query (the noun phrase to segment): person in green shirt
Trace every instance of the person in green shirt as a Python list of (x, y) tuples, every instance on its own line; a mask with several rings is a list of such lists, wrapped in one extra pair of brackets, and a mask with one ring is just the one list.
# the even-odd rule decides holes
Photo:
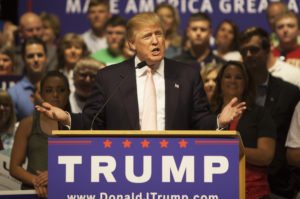
[(126, 31), (126, 19), (123, 17), (119, 15), (115, 15), (108, 20), (105, 26), (105, 34), (107, 39), (108, 47), (108, 48), (103, 49), (91, 54), (91, 58), (92, 57), (101, 62), (105, 63), (106, 66), (114, 64), (119, 63), (125, 60), (124, 56), (122, 54), (122, 45), (125, 37)]

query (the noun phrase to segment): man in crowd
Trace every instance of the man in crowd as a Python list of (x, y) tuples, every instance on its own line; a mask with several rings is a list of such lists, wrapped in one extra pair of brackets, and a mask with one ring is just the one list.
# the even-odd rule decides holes
[(115, 15), (108, 20), (105, 26), (105, 35), (107, 40), (108, 46), (108, 48), (103, 49), (91, 54), (91, 58), (92, 57), (108, 66), (109, 65), (118, 63), (123, 62), (125, 58), (123, 56), (122, 47), (125, 38), (126, 30), (126, 24), (127, 22), (125, 18), (119, 15)]
[(267, 68), (268, 55), (270, 51), (270, 40), (267, 32), (260, 28), (256, 27), (252, 27), (245, 30), (240, 37), (240, 50), (244, 63), (253, 75), (257, 90), (256, 104), (265, 107), (270, 112), (272, 117), (275, 122), (277, 130), (276, 148), (274, 158), (269, 168), (269, 174), (268, 176), (271, 192), (277, 195), (288, 198), (292, 198), (293, 193), (295, 186), (292, 179), (293, 177), (287, 165), (285, 153), (285, 143), (292, 115), (295, 107), (300, 98), (299, 88), (283, 81), (269, 74)]
[(45, 66), (47, 58), (47, 54), (46, 45), (40, 40), (36, 38), (32, 38), (24, 41), (22, 45), (22, 54), (23, 60), (25, 64), (26, 72), (25, 76), (18, 82), (17, 82), (15, 86), (11, 87), (8, 91), (12, 98), (14, 105), (18, 121), (22, 120), (24, 118), (33, 113), (34, 109), (34, 105), (31, 100), (30, 97), (34, 90), (37, 83), (41, 80), (43, 75), (45, 72)]
[(127, 24), (127, 37), (131, 49), (135, 50), (136, 56), (121, 63), (107, 67), (99, 71), (91, 95), (86, 104), (82, 114), (71, 114), (71, 116), (62, 110), (47, 103), (43, 103), (44, 108), (40, 106), (36, 106), (38, 110), (45, 113), (49, 117), (59, 121), (65, 125), (71, 125), (71, 129), (94, 129), (150, 130), (213, 129), (217, 127), (224, 128), (234, 119), (239, 116), (245, 108), (245, 103), (238, 103), (236, 98), (231, 101), (223, 110), (219, 116), (217, 122), (217, 117), (210, 113), (200, 74), (196, 69), (188, 65), (180, 63), (164, 58), (165, 52), (165, 41), (163, 25), (158, 15), (151, 13), (141, 13), (131, 18)]
[[(284, 2), (280, 1), (275, 1), (277, 2), (270, 2), (266, 10), (266, 16), (270, 27), (272, 31), (271, 36), (270, 34), (271, 42), (272, 40), (274, 46), (276, 47), (279, 45), (279, 41), (275, 33), (275, 29), (274, 24), (276, 16), (288, 11), (289, 11), (288, 7), (287, 6)], [(300, 36), (299, 34), (297, 41), (298, 39), (298, 44), (300, 44)]]
[(74, 113), (81, 113), (86, 102), (91, 93), (91, 89), (95, 81), (95, 78), (97, 73), (99, 69), (104, 67), (104, 64), (90, 57), (84, 57), (79, 60), (76, 64), (73, 73), (73, 77), (75, 89), (75, 91), (71, 93), (69, 99), (71, 107), (71, 112)]
[(279, 42), (279, 46), (274, 49), (273, 52), (274, 56), (279, 57), (279, 59), (297, 67), (300, 68), (300, 46), (297, 42), (297, 35), (298, 37), (300, 30), (299, 32), (300, 25), (298, 16), (294, 13), (290, 11), (288, 11), (276, 16), (274, 24), (275, 32), (278, 38)]
[(189, 19), (187, 30), (187, 36), (190, 42), (191, 46), (188, 51), (183, 51), (181, 55), (175, 57), (174, 59), (178, 61), (186, 63), (195, 65), (198, 70), (203, 69), (207, 64), (212, 63), (218, 64), (219, 63), (226, 63), (223, 59), (213, 54), (209, 43), (211, 35), (212, 35), (211, 22), (210, 16), (208, 14), (199, 12), (191, 15)]
[[(20, 19), (20, 28), (19, 26), (20, 31), (19, 34), (23, 42), (28, 39), (32, 38), (36, 37), (34, 38), (42, 39), (43, 33), (44, 32), (43, 27), (42, 21), (41, 21), (39, 16), (34, 13), (30, 12), (23, 14)], [(56, 70), (57, 64), (57, 58), (55, 50), (49, 46), (46, 46), (47, 50), (47, 58), (45, 68), (46, 71)], [(15, 49), (16, 55), (17, 64), (15, 73), (21, 75), (23, 75), (25, 71), (24, 72), (25, 66), (24, 68), (23, 56), (21, 50), (21, 45), (17, 45)]]
[(104, 27), (107, 21), (111, 16), (108, 0), (91, 0), (89, 4), (88, 10), (88, 14), (87, 15), (90, 22), (91, 28), (84, 33), (83, 32), (82, 36), (89, 49), (92, 53), (102, 49), (107, 48), (107, 43), (105, 35), (105, 31)]

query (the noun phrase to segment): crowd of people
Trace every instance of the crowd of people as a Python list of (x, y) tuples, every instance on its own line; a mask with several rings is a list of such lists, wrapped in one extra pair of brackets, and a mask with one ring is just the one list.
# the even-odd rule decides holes
[[(209, 112), (219, 115), (236, 98), (235, 104), (245, 102), (247, 108), (223, 129), (239, 131), (245, 148), (246, 160), (246, 199), (285, 199), (300, 198), (300, 33), (300, 21), (297, 15), (288, 9), (284, 2), (270, 2), (265, 13), (273, 33), (269, 33), (260, 27), (250, 27), (240, 32), (238, 25), (232, 20), (223, 20), (218, 26), (213, 36), (212, 24), (209, 14), (200, 12), (191, 15), (187, 22), (187, 27), (182, 36), (179, 29), (180, 19), (176, 9), (168, 3), (158, 4), (154, 10), (155, 16), (159, 16), (162, 23), (163, 35), (157, 31), (136, 40), (132, 39), (136, 34), (123, 16), (111, 14), (108, 0), (90, 0), (87, 14), (91, 28), (82, 34), (68, 33), (60, 37), (60, 20), (55, 14), (41, 13), (40, 15), (30, 12), (24, 14), (20, 17), (19, 26), (6, 22), (0, 34), (0, 76), (22, 75), (21, 80), (7, 90), (0, 90), (0, 153), (11, 157), (10, 175), (22, 182), (22, 189), (35, 189), (40, 197), (46, 198), (48, 178), (47, 165), (47, 139), (52, 136), (52, 130), (62, 129), (61, 123), (48, 117), (44, 112), (35, 110), (35, 106), (45, 102), (70, 113), (81, 113), (92, 105), (85, 108), (86, 103), (92, 104), (90, 97), (100, 95), (96, 89), (113, 90), (121, 85), (115, 77), (121, 63), (128, 65), (141, 61), (141, 55), (147, 54), (141, 50), (142, 43), (153, 45), (152, 53), (159, 55), (162, 49), (159, 45), (164, 43), (165, 71), (157, 71), (153, 73), (156, 93), (166, 92), (168, 81), (164, 79), (159, 79), (161, 74), (171, 75), (170, 63), (178, 71), (186, 69), (180, 78), (189, 78), (188, 74), (194, 71), (202, 78), (198, 94), (204, 90), (205, 96), (204, 105), (208, 104)], [(163, 116), (158, 112), (158, 130), (171, 129), (164, 111)], [(137, 85), (138, 99), (137, 117), (142, 118), (142, 105), (140, 101), (140, 93), (144, 88)], [(101, 126), (104, 121), (96, 121), (101, 128), (118, 129), (108, 122), (107, 112), (105, 125)], [(180, 119), (189, 124), (193, 116), (182, 114)], [(137, 82), (142, 80), (145, 71), (137, 72)], [(159, 100), (157, 107), (168, 109), (163, 100)], [(176, 111), (186, 112), (182, 108), (193, 106), (186, 104)], [(26, 158), (28, 162), (27, 169), (22, 166)], [(215, 48), (210, 43), (212, 36), (215, 40)], [(99, 70), (110, 76), (97, 75)], [(16, 31), (19, 35), (20, 43), (16, 41)], [(116, 109), (120, 106), (112, 107), (108, 105), (106, 109)], [(112, 84), (101, 87), (100, 82)], [(181, 95), (188, 95), (187, 91), (181, 91)], [(150, 23), (149, 29), (156, 27)], [(178, 129), (184, 128), (178, 124)], [(162, 96), (169, 98), (167, 94)]]

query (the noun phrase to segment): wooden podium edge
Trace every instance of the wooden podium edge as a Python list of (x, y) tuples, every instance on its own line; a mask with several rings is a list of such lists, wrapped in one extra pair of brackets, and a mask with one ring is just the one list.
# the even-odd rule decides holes
[(104, 137), (108, 136), (113, 137), (142, 137), (146, 136), (153, 137), (207, 137), (221, 137), (228, 138), (228, 137), (232, 138), (239, 137), (239, 199), (245, 199), (245, 167), (246, 163), (245, 161), (246, 157), (245, 156), (243, 143), (241, 138), (239, 132), (235, 131), (190, 131), (177, 130), (169, 131), (151, 131), (129, 130), (120, 130), (116, 131), (116, 130), (112, 131), (108, 130), (103, 131), (97, 130), (56, 130), (51, 132), (52, 134), (60, 137), (78, 137), (82, 136), (87, 137), (91, 136)]
[(67, 137), (73, 137), (82, 136), (87, 137), (91, 136), (104, 137), (110, 136), (131, 137), (139, 137), (148, 136), (152, 137), (171, 136), (188, 137), (192, 136), (211, 137), (237, 137), (237, 132), (235, 131), (219, 131), (189, 130), (181, 130), (155, 131), (151, 131), (129, 130), (103, 130), (105, 131), (98, 130), (55, 130), (51, 132), (53, 135)]

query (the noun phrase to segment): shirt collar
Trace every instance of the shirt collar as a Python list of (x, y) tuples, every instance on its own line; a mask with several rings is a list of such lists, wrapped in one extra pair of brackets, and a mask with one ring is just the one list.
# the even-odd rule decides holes
[(25, 75), (21, 81), (22, 87), (25, 89), (34, 89), (35, 87), (29, 80)]
[(269, 75), (268, 73), (266, 81), (263, 83), (258, 86), (267, 87), (268, 85), (269, 79)]
[[(160, 74), (158, 75), (164, 76), (164, 59), (162, 59), (159, 63), (155, 65), (156, 71), (155, 69), (155, 73)], [(138, 68), (136, 69), (136, 73), (138, 77), (143, 76), (145, 73), (146, 75), (146, 67), (141, 68), (140, 69)], [(142, 62), (136, 55), (135, 58), (135, 69), (139, 63)]]

